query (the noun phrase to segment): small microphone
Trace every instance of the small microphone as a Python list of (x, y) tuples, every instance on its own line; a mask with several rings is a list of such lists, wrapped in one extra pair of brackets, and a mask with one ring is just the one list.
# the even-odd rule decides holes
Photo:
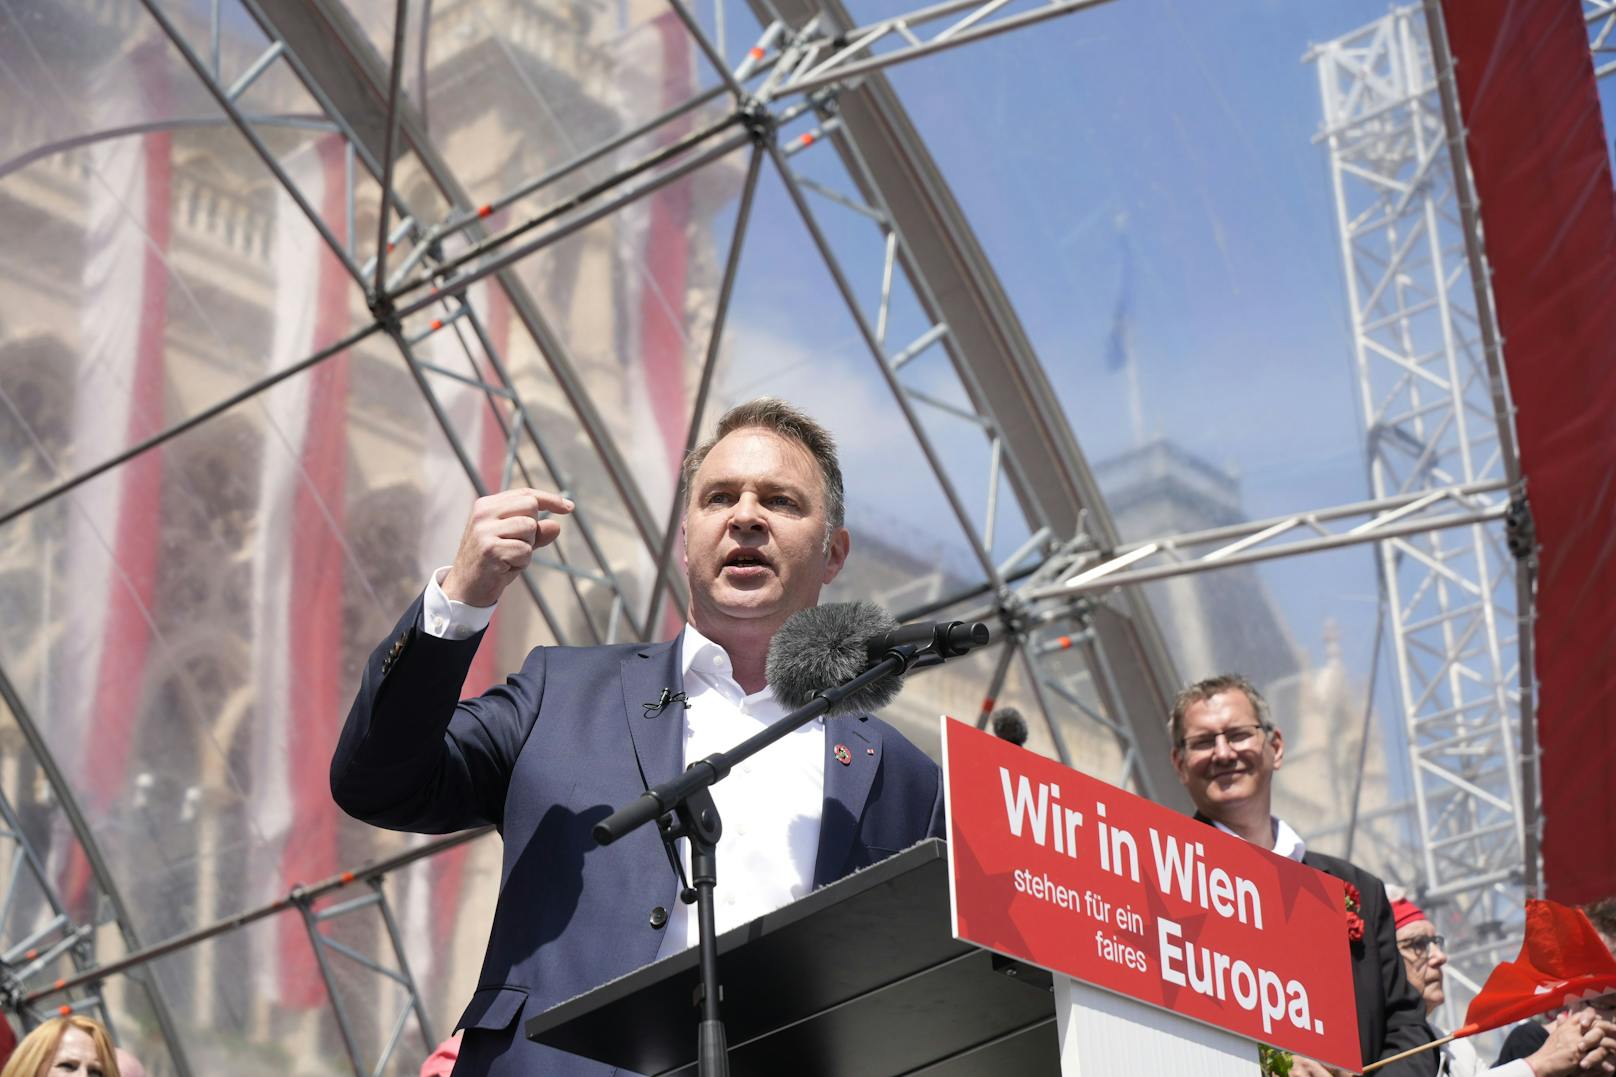
[(992, 731), (995, 736), (1018, 746), (1024, 746), (1029, 736), (1029, 729), (1026, 720), (1015, 707), (1004, 707), (992, 713)]
[(657, 717), (665, 708), (674, 703), (682, 704), (687, 710), (690, 706), (685, 692), (673, 693), (671, 689), (664, 687), (657, 701), (642, 703), (643, 717), (649, 719)]

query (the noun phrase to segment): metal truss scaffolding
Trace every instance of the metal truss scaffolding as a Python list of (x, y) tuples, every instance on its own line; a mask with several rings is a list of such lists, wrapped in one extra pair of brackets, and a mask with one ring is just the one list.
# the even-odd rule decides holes
[[(9, 935), (0, 939), (7, 947), (0, 959), (0, 1003), (14, 1010), (30, 1025), (50, 1015), (38, 1005), (45, 996), (55, 996), (56, 1013), (87, 1011), (109, 1020), (103, 976), (96, 952), (96, 910), (87, 915), (70, 908), (14, 806), (0, 793), (4, 824), (14, 848), (1, 929)], [(128, 951), (140, 948), (139, 936), (93, 832), (86, 822), (74, 793), (62, 775), (37, 726), (5, 671), (0, 669), (0, 700), (18, 727), (33, 765), (37, 767), (61, 815), (56, 824), (65, 823), (72, 836), (68, 847), (82, 857), (105, 906), (111, 924)], [(129, 976), (129, 987), (144, 998), (141, 1009), (150, 1014), (168, 1045), (175, 1068), (182, 1076), (192, 1073), (176, 1022), (151, 968), (139, 967)], [(70, 977), (61, 976), (59, 960), (66, 956), (78, 973)], [(36, 978), (50, 969), (58, 972), (55, 981), (41, 987)], [(13, 904), (34, 898), (33, 911)], [(17, 937), (9, 937), (14, 922)]]
[[(521, 260), (748, 145), (752, 152), (689, 428), (697, 435), (719, 348), (759, 169), (773, 164), (970, 542), (1007, 632), (983, 719), (1015, 655), (1028, 665), (1057, 753), (1070, 760), (1044, 688), (1050, 688), (1129, 745), (1122, 778), (1159, 797), (1173, 798), (1160, 751), (1136, 752), (1134, 722), (1154, 737), (1173, 676), (1165, 651), (1142, 603), (1088, 633), (1087, 653), (1095, 655), (1102, 637), (1139, 655), (1139, 622), (1153, 644), (1151, 665), (1125, 678), (1107, 670), (1104, 715), (1036, 668), (1043, 659), (1004, 575), (1039, 561), (1055, 528), (1074, 536), (1088, 514), (1104, 518), (1097, 491), (980, 251), (971, 246), (964, 303), (942, 304), (933, 286), (942, 253), (911, 248), (885, 189), (893, 180), (888, 158), (865, 157), (860, 147), (885, 137), (876, 128), (854, 138), (844, 110), (845, 79), (857, 79), (859, 103), (878, 100), (883, 124), (909, 128), (878, 69), (1092, 5), (1100, 0), (1052, 4), (1023, 15), (992, 19), (997, 3), (941, 5), (837, 36), (822, 17), (806, 17), (795, 30), (771, 19), (745, 62), (732, 72), (681, 4), (669, 5), (716, 68), (733, 104), (728, 116), (665, 142), (659, 149), (518, 223), (492, 227), (502, 213), (640, 137), (668, 130), (720, 94), (705, 93), (491, 201), (476, 205), (458, 188), (399, 87), (408, 3), (398, 3), (391, 64), (374, 54), (345, 10), (329, 0), (240, 0), (269, 40), (268, 48), (232, 79), (220, 62), (216, 11), (212, 52), (156, 0), (141, 0), (146, 13), (315, 229), (371, 307), (371, 324), (12, 506), (0, 522), (15, 520), (379, 334), (390, 338), (475, 489), (486, 492), (484, 477), (439, 395), (445, 381), (472, 388), (491, 404), (506, 442), (502, 479), (578, 492), (525, 402), (467, 290), (482, 280), (495, 280), (542, 351), (660, 571), (648, 608), (632, 602), (594, 536), (586, 498), (573, 518), (590, 563), (538, 557), (522, 581), (553, 636), (565, 643), (571, 634), (544, 577), (561, 577), (586, 643), (649, 637), (663, 602), (683, 606), (682, 582), (666, 571), (679, 517), (656, 521), (581, 383), (576, 364), (511, 269)], [(390, 1072), (411, 1018), (429, 1048), (428, 1022), (379, 880), (414, 856), (365, 869), (372, 893), (320, 909), (314, 900), (354, 881), (353, 873), (143, 950), (129, 937), (130, 955), (29, 990), (19, 978), (15, 1001), (26, 1015), (72, 991), (93, 990), (110, 976), (144, 976), (155, 961), (274, 914), (295, 912), (302, 918), (332, 1005), (341, 1047), (355, 1074)], [(355, 205), (361, 170), (379, 182), (384, 200), (371, 255), (354, 229), (332, 230), (286, 171), (241, 100), (253, 83), (283, 68), (295, 75), (327, 114), (320, 123), (343, 140), (347, 206)], [(991, 447), (987, 513), (980, 525), (971, 519), (915, 409), (935, 408), (974, 421)], [(883, 292), (866, 306), (855, 292), (809, 200), (816, 196), (853, 208), (873, 221), (884, 237)], [(402, 986), (403, 1002), (372, 1056), (345, 1005), (339, 963)], [(942, 340), (979, 415), (900, 382), (903, 367)], [(963, 360), (962, 334), (1013, 341), (1019, 370), (1014, 397), (983, 386), (983, 371)], [(1002, 566), (992, 559), (996, 506), (1005, 480), (1041, 526)], [(901, 272), (934, 319), (932, 328), (899, 348), (887, 342), (893, 279)], [(406, 202), (394, 182), (394, 164), (404, 151), (419, 159), (451, 210), (434, 222)], [(841, 194), (796, 173), (790, 158), (830, 135), (851, 179)], [(332, 936), (330, 923), (374, 908), (384, 929), (356, 933), (382, 945), (375, 954)], [(456, 363), (423, 356), (423, 345), (450, 334), (459, 344)], [(612, 595), (608, 618), (598, 620), (579, 583)], [(956, 217), (955, 237), (970, 237), (937, 178), (931, 202)], [(178, 1034), (163, 1030), (177, 1072), (191, 1073)], [(903, 150), (911, 163), (936, 176), (912, 131)], [(909, 43), (871, 58), (866, 48), (890, 35)], [(951, 15), (957, 18), (923, 42), (915, 29)], [(800, 119), (813, 129), (786, 140), (780, 132)], [(1039, 428), (1017, 420), (1033, 410), (1043, 413)]]
[(1584, 18), (1588, 28), (1590, 49), (1592, 53), (1596, 78), (1603, 78), (1616, 72), (1616, 0), (1582, 0)]
[[(56, 969), (65, 957), (75, 969), (95, 968), (94, 929), (89, 924), (75, 923), (28, 835), (19, 814), (4, 793), (0, 791), (0, 851), (9, 848), (8, 882), (0, 906), (0, 1006), (23, 1013), (30, 1022), (40, 1020), (40, 1013), (22, 1002), (32, 989), (57, 980)], [(111, 1028), (116, 1028), (97, 982), (91, 982), (81, 996), (58, 1004), (58, 1012), (88, 1012)]]
[(1522, 763), (1522, 692), (1532, 558), (1528, 541), (1517, 554), (1515, 537), (1527, 520), (1487, 282), (1437, 5), (1406, 7), (1313, 51), (1323, 99), (1324, 123), (1348, 292), (1373, 494), (1419, 506), (1454, 489), (1491, 493), (1491, 509), (1469, 526), (1396, 535), (1379, 544), (1421, 842), (1420, 896), (1434, 907), (1451, 940), (1449, 972), (1461, 990), (1449, 996), (1458, 1013), (1497, 961), (1513, 955), (1518, 944), (1522, 895), (1535, 854), (1536, 811)]
[[(502, 176), (503, 194), (472, 198), (407, 90), (411, 21), (432, 5), (396, 0), (386, 56), (340, 0), (234, 0), (267, 45), (237, 70), (221, 60), (219, 2), (207, 17), (155, 0), (139, 6), (284, 195), (315, 230), (371, 318), (338, 340), (49, 483), (0, 512), (1, 528), (361, 345), (387, 349), (475, 492), (521, 483), (574, 496), (568, 539), (536, 556), (521, 582), (537, 619), (563, 645), (652, 639), (690, 600), (675, 565), (682, 500), (654, 501), (587, 385), (587, 371), (517, 266), (693, 177), (732, 164), (739, 175), (733, 232), (717, 259), (711, 321), (695, 346), (683, 448), (691, 448), (707, 418), (760, 183), (777, 178), (957, 528), (966, 539), (974, 585), (897, 613), (904, 620), (943, 613), (996, 621), (996, 651), (975, 718), (984, 727), (1014, 674), (1040, 709), (1053, 753), (1073, 764), (1072, 726), (1101, 731), (1118, 749), (1117, 783), (1182, 809), (1164, 721), (1180, 676), (1142, 584), (1361, 543), (1374, 545), (1387, 594), (1421, 843), (1421, 890), (1456, 941), (1450, 968), (1470, 991), (1515, 940), (1522, 888), (1536, 881), (1535, 755), (1530, 738), (1530, 538), (1474, 209), (1435, 6), (1406, 8), (1315, 51), (1349, 296), (1372, 489), (1367, 501), (1140, 541), (1124, 540), (1029, 339), (961, 209), (886, 77), (885, 68), (1101, 4), (1104, 0), (1056, 0), (1011, 11), (1004, 0), (952, 0), (859, 26), (838, 0), (750, 0), (758, 34), (733, 63), (721, 19), (712, 34), (681, 0), (666, 2), (710, 85), (529, 177)], [(92, 866), (103, 897), (103, 924), (76, 923), (16, 809), (0, 789), (0, 849), (12, 844), (11, 890), (1, 896), (0, 1000), (32, 1023), (60, 1005), (108, 1015), (125, 983), (141, 992), (176, 1073), (194, 1072), (159, 985), (160, 960), (263, 920), (302, 926), (332, 1011), (315, 1035), (357, 1075), (404, 1072), (409, 1046), (435, 1044), (422, 993), (405, 957), (406, 934), (382, 886), (389, 873), (482, 836), (486, 830), (418, 846), (155, 944), (142, 944), (70, 787), (54, 770), (39, 721), (0, 669), (4, 702)], [(320, 131), (340, 143), (345, 227), (333, 227), (293, 177), (269, 134), (281, 126)], [(472, 288), (499, 294), (555, 391), (538, 401)], [(296, 83), (321, 110), (316, 118), (263, 117), (248, 104), (254, 85), (277, 78)], [(978, 438), (987, 473), (957, 474), (933, 432), (939, 417)], [(574, 430), (622, 511), (616, 520), (567, 464)], [(495, 428), (480, 450), (464, 435), (455, 400), (469, 391)], [(1611, 2), (1584, 0), (1596, 55), (1616, 22)], [(1002, 505), (1019, 510), (1027, 538), (1007, 553), (1000, 523)], [(92, 946), (100, 926), (121, 932), (124, 953), (110, 959)], [(838, 212), (858, 218), (863, 254), (850, 254)], [(378, 210), (361, 235), (354, 207), (379, 190)], [(918, 310), (919, 331), (899, 331), (899, 308)], [(635, 559), (653, 566), (642, 583), (622, 567)], [(376, 1016), (351, 1012), (358, 997), (376, 1000)]]
[[(968, 527), (978, 550), (992, 550), (993, 518), (1001, 481), (1017, 497), (1033, 536), (987, 574), (996, 600), (978, 614), (999, 619), (1007, 645), (988, 683), (977, 723), (985, 725), (1014, 662), (1021, 662), (1058, 757), (1069, 758), (1055, 710), (1098, 725), (1116, 738), (1124, 760), (1114, 779), (1162, 802), (1182, 806), (1187, 802), (1172, 772), (1162, 721), (1178, 677), (1149, 606), (1137, 591), (1115, 591), (1104, 600), (1033, 611), (1023, 598), (1045, 556), (1066, 545), (1111, 549), (1118, 541), (1115, 525), (1064, 415), (1051, 405), (1055, 394), (987, 258), (880, 67), (906, 59), (921, 46), (932, 52), (978, 30), (1008, 26), (1011, 19), (981, 23), (995, 5), (980, 6), (921, 45), (910, 29), (920, 22), (956, 15), (970, 6), (952, 2), (857, 29), (839, 1), (753, 3), (758, 20), (773, 30), (776, 15), (790, 22), (782, 65), (803, 75), (802, 84), (821, 85), (819, 71), (892, 33), (910, 42), (910, 47), (856, 63), (868, 75), (819, 98), (823, 128), (787, 145), (789, 153), (814, 143), (823, 132), (844, 165), (850, 190), (820, 194), (860, 210), (884, 236), (883, 290), (874, 306), (872, 345), (880, 355), (895, 271), (904, 275), (933, 327), (884, 358), (895, 388), (901, 368), (934, 344), (945, 352), (971, 406), (968, 418), (991, 444), (986, 518), (980, 531)], [(1053, 4), (1016, 16), (1016, 20), (1044, 17), (1087, 4)], [(1077, 652), (1041, 645), (1045, 637), (1083, 640)], [(935, 399), (906, 388), (903, 393), (923, 407), (939, 407)], [(826, 38), (851, 44), (821, 62)], [(903, 611), (918, 618), (928, 610)]]

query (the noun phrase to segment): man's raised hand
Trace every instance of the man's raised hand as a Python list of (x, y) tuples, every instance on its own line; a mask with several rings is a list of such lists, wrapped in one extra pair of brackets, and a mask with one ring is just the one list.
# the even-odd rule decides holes
[(452, 566), (440, 584), (447, 598), (474, 606), (493, 606), (507, 585), (528, 566), (535, 550), (555, 541), (562, 524), (548, 514), (569, 514), (574, 503), (561, 495), (527, 488), (515, 488), (484, 496), (475, 501)]

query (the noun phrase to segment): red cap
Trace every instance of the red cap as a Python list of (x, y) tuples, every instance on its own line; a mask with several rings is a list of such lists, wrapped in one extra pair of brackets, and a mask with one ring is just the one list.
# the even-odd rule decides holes
[(1411, 901), (1404, 899), (1399, 899), (1391, 902), (1391, 910), (1394, 916), (1395, 928), (1399, 930), (1403, 927), (1416, 921), (1429, 919), (1421, 909)]

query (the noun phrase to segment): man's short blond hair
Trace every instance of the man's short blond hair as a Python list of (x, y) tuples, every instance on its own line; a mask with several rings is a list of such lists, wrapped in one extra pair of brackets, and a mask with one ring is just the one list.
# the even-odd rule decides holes
[(1170, 743), (1176, 748), (1182, 748), (1184, 717), (1189, 707), (1208, 700), (1217, 695), (1232, 691), (1244, 692), (1250, 702), (1261, 727), (1266, 731), (1273, 728), (1269, 704), (1252, 682), (1241, 673), (1227, 672), (1203, 679), (1192, 684), (1180, 691), (1175, 699), (1169, 722)]

